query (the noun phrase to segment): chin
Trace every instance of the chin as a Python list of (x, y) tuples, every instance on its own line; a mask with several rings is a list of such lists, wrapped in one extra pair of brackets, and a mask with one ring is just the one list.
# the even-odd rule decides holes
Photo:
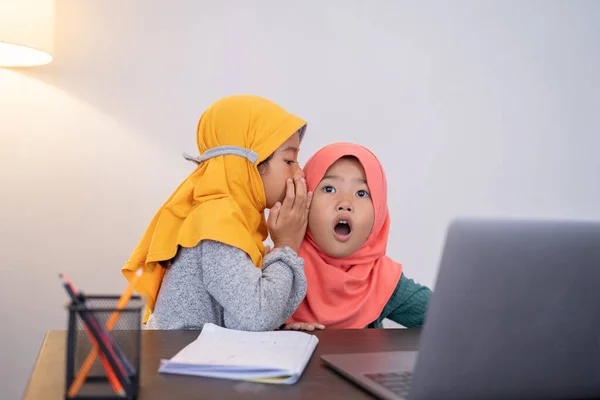
[(335, 258), (339, 259), (344, 258), (354, 253), (354, 251), (350, 251), (350, 249), (333, 249), (330, 251), (325, 251), (329, 256)]

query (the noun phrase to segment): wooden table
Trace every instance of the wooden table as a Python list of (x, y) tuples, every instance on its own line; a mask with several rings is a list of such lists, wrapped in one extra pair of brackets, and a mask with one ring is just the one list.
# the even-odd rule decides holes
[[(140, 400), (167, 399), (222, 399), (233, 398), (256, 399), (284, 398), (307, 400), (325, 397), (329, 399), (372, 398), (369, 394), (351, 383), (323, 365), (319, 358), (322, 353), (367, 352), (391, 350), (417, 350), (421, 330), (405, 329), (366, 329), (364, 330), (327, 330), (315, 333), (319, 339), (319, 344), (301, 379), (295, 385), (275, 385), (187, 376), (161, 374), (157, 372), (160, 359), (172, 357), (185, 346), (197, 338), (199, 331), (158, 331), (146, 330), (142, 332), (142, 346)], [(47, 400), (64, 399), (66, 331), (49, 331), (44, 338), (33, 372), (24, 396), (26, 400), (42, 399)]]

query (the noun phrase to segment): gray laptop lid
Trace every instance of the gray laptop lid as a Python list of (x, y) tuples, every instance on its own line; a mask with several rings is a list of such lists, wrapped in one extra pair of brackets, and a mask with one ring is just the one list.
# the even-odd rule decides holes
[(410, 396), (411, 400), (470, 399), (481, 400), (535, 398), (544, 399), (600, 397), (600, 223), (557, 221), (474, 220), (462, 219), (451, 224), (442, 258), (440, 269), (424, 327)]

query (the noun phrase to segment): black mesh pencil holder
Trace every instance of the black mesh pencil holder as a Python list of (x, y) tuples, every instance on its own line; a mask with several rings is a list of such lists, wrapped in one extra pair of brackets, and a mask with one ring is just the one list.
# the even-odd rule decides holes
[(132, 296), (125, 307), (118, 311), (117, 307), (119, 296), (88, 295), (81, 298), (86, 302), (82, 304), (69, 304), (67, 308), (69, 313), (68, 321), (65, 399), (107, 400), (112, 399), (136, 399), (139, 391), (139, 370), (140, 366), (142, 301), (140, 296)]

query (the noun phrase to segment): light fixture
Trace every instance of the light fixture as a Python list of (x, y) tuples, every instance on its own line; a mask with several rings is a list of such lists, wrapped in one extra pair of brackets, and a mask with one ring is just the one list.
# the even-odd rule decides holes
[(49, 64), (53, 59), (54, 15), (54, 0), (0, 0), (0, 67), (28, 67)]

